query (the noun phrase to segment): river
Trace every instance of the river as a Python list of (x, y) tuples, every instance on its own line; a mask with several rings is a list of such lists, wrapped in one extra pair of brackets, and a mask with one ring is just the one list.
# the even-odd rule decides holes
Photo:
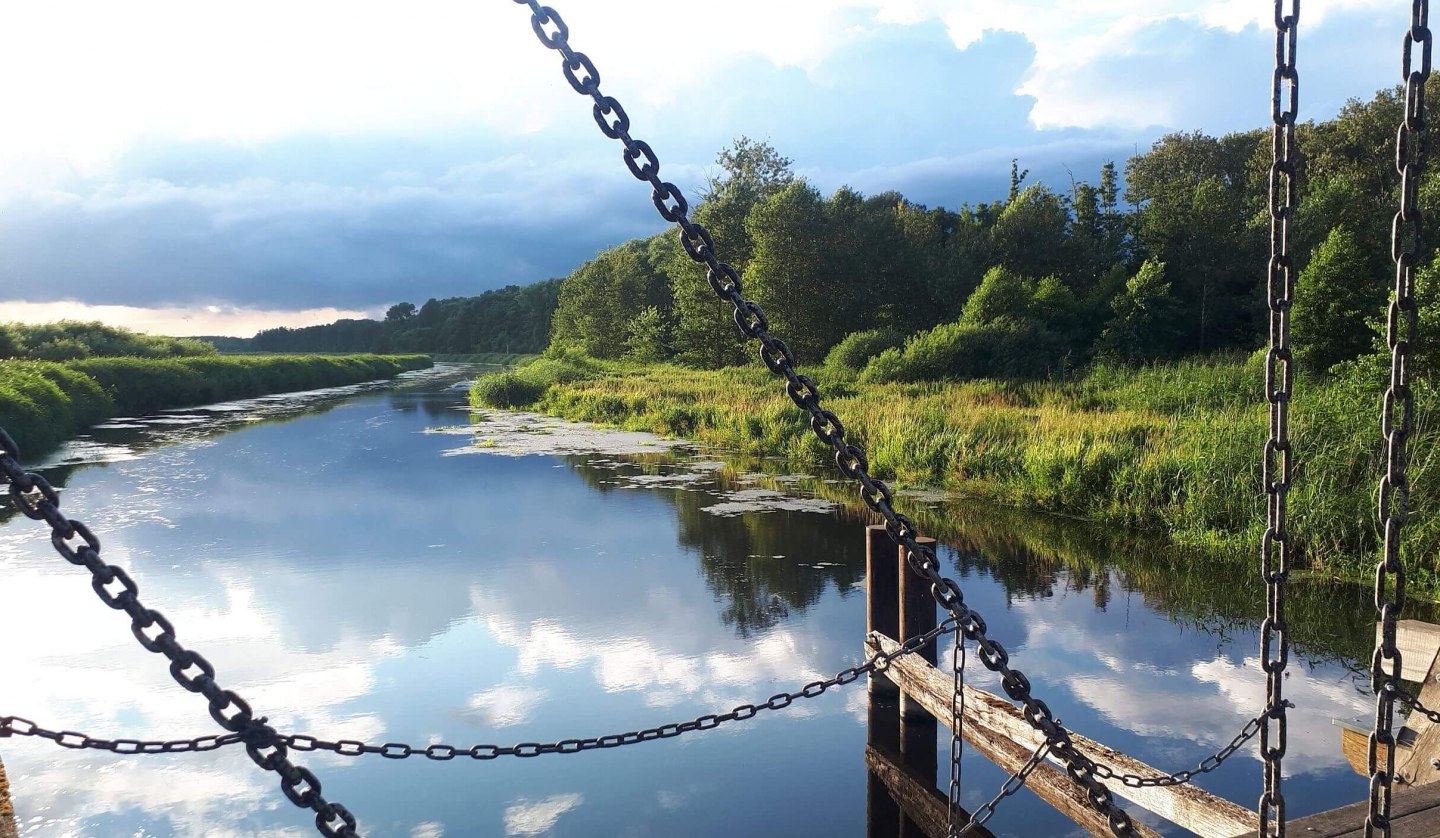
[[(528, 415), (471, 416), (459, 381), (468, 371), (443, 365), (392, 383), (276, 397), (110, 422), (64, 448), (41, 469), (63, 490), (64, 509), (98, 533), (108, 559), (128, 567), (147, 603), (171, 618), (180, 640), (212, 661), (218, 677), (284, 731), (381, 743), (515, 744), (625, 732), (754, 703), (860, 662), (864, 623), (864, 515), (835, 482), (634, 434), (600, 432)], [(1031, 516), (977, 509), (920, 492), (900, 501), (943, 526), (942, 558), (1020, 669), (1067, 726), (1166, 770), (1189, 767), (1230, 740), (1264, 701), (1256, 634), (1262, 601), (1258, 576), (1193, 568), (1170, 550)], [(440, 762), (297, 753), (368, 834), (415, 837), (516, 835), (715, 836), (865, 835), (867, 694), (863, 682), (711, 731), (585, 754)], [(0, 712), (105, 738), (172, 739), (216, 732), (202, 699), (175, 686), (162, 660), (136, 645), (124, 616), (97, 601), (86, 574), (54, 555), (41, 524), (0, 512), (0, 630), (6, 638)], [(197, 754), (119, 756), (17, 737), (0, 741), (22, 836), (307, 835), (312, 823), (238, 747)], [(1291, 818), (1362, 798), (1366, 782), (1346, 765), (1332, 720), (1371, 713), (1365, 666), (1374, 618), (1364, 591), (1310, 583), (1294, 591), (1286, 797)], [(1080, 831), (1025, 791), (1003, 805), (990, 826), (1000, 835), (1070, 835)], [(1253, 809), (1259, 794), (1260, 765), (1250, 747), (1199, 784)], [(963, 801), (972, 808), (993, 795), (1005, 774), (967, 750)], [(969, 683), (999, 692), (971, 655)]]

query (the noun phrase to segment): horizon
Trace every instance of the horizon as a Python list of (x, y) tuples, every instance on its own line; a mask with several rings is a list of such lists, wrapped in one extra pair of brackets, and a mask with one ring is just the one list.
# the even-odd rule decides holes
[[(524, 8), (448, 2), (402, 16), (327, 1), (298, 11), (266, 1), (241, 18), (171, 2), (142, 10), (71, 1), (25, 11), (12, 32), (42, 33), (0, 54), (0, 67), (32, 82), (0, 93), (0, 105), (16, 128), (0, 141), (0, 303), (5, 321), (92, 320), (164, 334), (250, 336), (263, 327), (312, 325), (350, 317), (378, 317), (393, 302), (463, 296), (567, 274), (598, 251), (664, 227), (559, 71), (555, 55), (535, 42)], [(714, 155), (741, 134), (770, 142), (821, 190), (899, 191), (915, 202), (952, 207), (1004, 196), (1012, 157), (1038, 182), (1093, 181), (1106, 159), (1120, 164), (1168, 131), (1198, 130), (1217, 135), (1266, 125), (1273, 44), (1268, 11), (1235, 2), (1094, 3), (1082, 13), (1049, 0), (1023, 3), (881, 0), (797, 4), (778, 10), (751, 0), (714, 7), (659, 9), (633, 20), (615, 0), (561, 8), (576, 48), (589, 53), (672, 179), (691, 197), (714, 169)], [(1346, 102), (1394, 85), (1404, 16), (1376, 18), (1377, 0), (1307, 4), (1300, 31), (1301, 119), (1331, 119)], [(654, 50), (704, 26), (735, 49), (689, 52), (682, 63)]]

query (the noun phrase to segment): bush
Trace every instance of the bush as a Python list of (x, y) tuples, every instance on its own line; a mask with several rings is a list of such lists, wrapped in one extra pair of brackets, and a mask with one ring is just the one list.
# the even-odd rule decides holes
[(509, 371), (482, 376), (476, 379), (471, 390), (472, 401), (486, 406), (511, 409), (529, 406), (538, 401), (544, 389), (515, 373)]
[(1018, 322), (1003, 318), (990, 324), (980, 325), (964, 321), (942, 324), (931, 330), (917, 334), (906, 341), (903, 350), (888, 349), (872, 359), (859, 377), (862, 383), (896, 383), (1000, 377), (1031, 378), (1043, 375), (1056, 363), (1063, 352), (1063, 340), (1053, 333), (1030, 322)]
[(826, 380), (853, 381), (865, 368), (871, 359), (888, 349), (902, 347), (905, 338), (895, 329), (881, 328), (850, 333), (829, 351), (823, 365)]

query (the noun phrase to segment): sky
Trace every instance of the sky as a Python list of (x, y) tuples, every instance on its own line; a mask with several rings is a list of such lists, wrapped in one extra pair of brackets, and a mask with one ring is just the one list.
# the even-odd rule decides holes
[[(534, 39), (526, 7), (504, 0), (438, 0), (404, 5), (363, 0), (255, 0), (242, 6), (157, 0), (138, 3), (58, 0), (11, 9), (0, 42), (0, 322), (82, 317), (168, 334), (253, 334), (258, 328), (378, 315), (394, 302), (460, 296), (566, 274), (600, 250), (664, 228), (647, 195), (561, 74), (560, 58)], [(1273, 54), (1273, 5), (1255, 0), (694, 0), (556, 0), (574, 48), (589, 55), (602, 72), (602, 90), (625, 104), (635, 137), (649, 141), (662, 161), (662, 174), (691, 194), (716, 172), (715, 155), (741, 134), (769, 141), (820, 189), (897, 190), (920, 204), (949, 206), (1004, 197), (1012, 157), (1036, 179), (1064, 189), (1074, 179), (1095, 181), (1105, 160), (1123, 161), (1168, 131), (1197, 129), (1216, 134), (1266, 125)], [(1300, 24), (1301, 118), (1328, 119), (1348, 100), (1399, 82), (1399, 48), (1409, 10), (1378, 0), (1306, 0)]]

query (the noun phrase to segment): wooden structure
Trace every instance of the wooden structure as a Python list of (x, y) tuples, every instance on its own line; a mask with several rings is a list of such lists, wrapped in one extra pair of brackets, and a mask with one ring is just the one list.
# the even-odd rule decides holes
[(0, 838), (17, 838), (18, 834), (10, 793), (8, 780), (3, 763), (0, 763)]
[[(935, 739), (937, 720), (950, 724), (952, 677), (935, 666), (936, 652), (932, 645), (924, 652), (895, 659), (884, 675), (871, 676), (871, 743), (865, 756), (870, 775), (869, 837), (882, 838), (893, 834), (934, 836), (929, 828), (938, 823), (940, 836), (945, 835), (947, 798), (933, 791), (933, 779), (917, 790), (915, 784), (936, 776)], [(922, 634), (936, 625), (936, 604), (922, 580), (906, 569), (902, 551), (881, 526), (867, 529), (867, 634), (864, 652), (893, 651), (908, 637)], [(1222, 838), (1254, 833), (1257, 814), (1193, 786), (1132, 788), (1114, 780), (1108, 784), (1114, 793), (1203, 836)], [(1009, 773), (1025, 764), (1043, 737), (1025, 721), (1019, 709), (999, 696), (966, 686), (963, 736), (970, 746)], [(1056, 766), (1042, 762), (1031, 775), (1026, 788), (1094, 835), (1110, 836), (1108, 822), (1090, 806), (1083, 792)], [(918, 767), (911, 762), (922, 736), (901, 737), (913, 750), (896, 761), (884, 751), (884, 710), (887, 701), (898, 709), (902, 726), (928, 724), (929, 752)], [(1095, 741), (1071, 734), (1077, 747), (1126, 773), (1157, 774), (1161, 772)], [(1137, 821), (1136, 834), (1149, 838), (1158, 834)], [(905, 821), (897, 834), (885, 828), (903, 815)], [(896, 815), (886, 807), (892, 801), (904, 810)]]

